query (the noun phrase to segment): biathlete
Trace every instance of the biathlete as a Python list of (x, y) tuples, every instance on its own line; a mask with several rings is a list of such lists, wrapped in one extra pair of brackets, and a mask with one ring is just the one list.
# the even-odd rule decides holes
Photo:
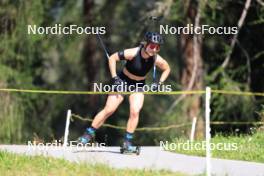
[[(129, 86), (133, 86), (134, 90), (129, 96), (129, 101), (130, 107), (129, 118), (127, 124), (126, 132), (124, 136), (124, 140), (121, 148), (121, 152), (132, 152), (130, 153), (139, 152), (138, 147), (134, 146), (132, 142), (134, 132), (137, 127), (139, 119), (139, 113), (143, 106), (144, 98), (143, 90), (142, 89), (145, 84), (146, 75), (152, 69), (155, 64), (162, 72), (162, 73), (158, 83), (160, 86), (166, 80), (170, 72), (169, 64), (157, 53), (160, 51), (160, 45), (163, 44), (163, 39), (161, 35), (155, 32), (146, 32), (144, 39), (145, 41), (138, 47), (127, 49), (117, 52), (113, 54), (109, 57), (109, 66), (112, 78), (113, 85), (119, 85), (125, 83)], [(94, 139), (96, 131), (100, 128), (107, 118), (113, 114), (124, 99), (124, 96), (120, 94), (109, 94), (105, 106), (94, 118), (90, 127), (87, 128), (82, 136), (78, 138), (78, 142), (85, 144), (92, 142)], [(126, 60), (126, 64), (122, 70), (118, 75), (116, 69), (116, 62), (121, 60)]]

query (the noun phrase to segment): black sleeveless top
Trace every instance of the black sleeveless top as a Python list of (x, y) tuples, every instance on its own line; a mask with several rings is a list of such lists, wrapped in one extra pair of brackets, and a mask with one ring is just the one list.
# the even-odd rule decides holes
[(144, 47), (141, 45), (135, 57), (131, 60), (127, 60), (125, 66), (128, 71), (133, 74), (137, 76), (146, 76), (146, 75), (154, 65), (155, 60), (155, 56), (152, 56), (147, 59), (144, 59), (141, 55), (141, 49)]

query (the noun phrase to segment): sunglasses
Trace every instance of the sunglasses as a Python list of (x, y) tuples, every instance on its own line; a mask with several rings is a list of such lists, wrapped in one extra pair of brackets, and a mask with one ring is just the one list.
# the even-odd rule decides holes
[(153, 50), (156, 49), (156, 50), (160, 50), (160, 45), (154, 43), (150, 43), (149, 42), (148, 47)]

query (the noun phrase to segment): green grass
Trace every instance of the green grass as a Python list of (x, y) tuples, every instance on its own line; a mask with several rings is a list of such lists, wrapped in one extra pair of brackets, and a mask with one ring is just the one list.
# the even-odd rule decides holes
[[(217, 158), (228, 159), (237, 160), (252, 161), (257, 162), (264, 163), (264, 132), (258, 132), (251, 135), (240, 135), (226, 136), (219, 134), (213, 137), (211, 141), (214, 145), (222, 143), (224, 145), (225, 145), (226, 150), (212, 150), (212, 157)], [(182, 147), (177, 147), (177, 149), (171, 151), (184, 154), (200, 156), (205, 156), (205, 150), (197, 150), (193, 149), (187, 150)], [(174, 139), (171, 143), (177, 144), (182, 143), (186, 143), (186, 140), (180, 139)], [(193, 145), (198, 143), (202, 144), (202, 141), (195, 141), (194, 140)]]
[(67, 175), (80, 176), (136, 176), (186, 176), (185, 174), (168, 172), (168, 171), (139, 170), (125, 169), (114, 169), (102, 164), (91, 165), (83, 163), (79, 164), (70, 162), (62, 159), (55, 159), (50, 157), (38, 156), (28, 156), (13, 154), (5, 152), (0, 151), (0, 171), (1, 175), (6, 176), (18, 176), (16, 175), (23, 176), (29, 176), (27, 175), (34, 176), (59, 176), (57, 175), (63, 176)]

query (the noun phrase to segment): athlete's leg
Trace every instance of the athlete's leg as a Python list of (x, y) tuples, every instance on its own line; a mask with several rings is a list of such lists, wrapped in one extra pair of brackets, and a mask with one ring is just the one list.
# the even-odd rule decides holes
[(144, 99), (144, 94), (140, 92), (138, 92), (130, 95), (129, 100), (130, 106), (130, 110), (129, 119), (128, 119), (126, 132), (124, 138), (123, 146), (122, 147), (125, 151), (134, 152), (137, 150), (137, 147), (133, 146), (132, 144), (133, 134), (138, 124), (140, 110), (141, 110), (143, 105)]
[(106, 104), (104, 108), (96, 115), (93, 121), (91, 126), (88, 128), (86, 130), (82, 136), (78, 138), (78, 141), (84, 144), (91, 142), (94, 139), (96, 130), (99, 128), (110, 115), (113, 114), (123, 100), (125, 98), (121, 95), (109, 95), (107, 98)]
[(98, 128), (103, 124), (106, 119), (114, 113), (123, 100), (125, 98), (121, 95), (109, 95), (107, 99), (105, 107), (96, 115), (93, 121), (91, 126), (97, 129)]
[(130, 111), (129, 118), (127, 124), (127, 132), (131, 133), (135, 133), (134, 132), (138, 124), (140, 110), (142, 109), (144, 101), (144, 94), (142, 92), (138, 92), (130, 95), (129, 99), (130, 107)]

